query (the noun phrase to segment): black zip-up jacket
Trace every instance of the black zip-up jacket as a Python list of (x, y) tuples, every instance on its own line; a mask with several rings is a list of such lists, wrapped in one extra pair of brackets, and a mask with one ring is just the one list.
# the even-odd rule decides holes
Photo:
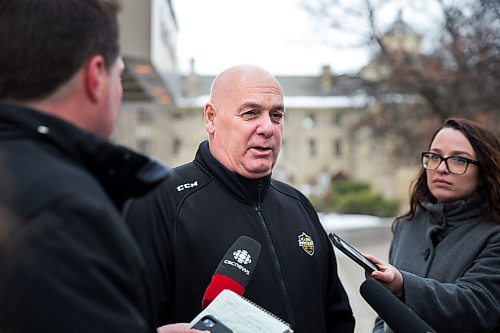
[[(263, 245), (254, 274), (245, 291), (244, 296), (291, 324), (297, 333), (354, 332), (354, 320), (348, 299), (337, 273), (336, 261), (332, 247), (312, 205), (300, 192), (281, 182), (272, 180), (270, 176), (255, 180), (248, 179), (228, 170), (211, 155), (206, 141), (201, 144), (193, 162), (174, 169), (171, 176), (154, 191), (143, 197), (132, 201), (125, 211), (126, 218), (138, 240), (145, 256), (161, 311), (160, 323), (189, 322), (200, 312), (203, 295), (220, 260), (236, 239), (243, 235), (253, 238)], [(312, 241), (314, 246), (307, 246), (308, 241)]]
[(130, 333), (155, 332), (156, 324), (152, 298), (147, 288), (145, 265), (142, 254), (120, 212), (122, 203), (129, 198), (143, 194), (161, 181), (167, 174), (168, 170), (144, 157), (100, 138), (59, 119), (31, 109), (0, 102), (0, 332), (65, 332), (103, 332)]

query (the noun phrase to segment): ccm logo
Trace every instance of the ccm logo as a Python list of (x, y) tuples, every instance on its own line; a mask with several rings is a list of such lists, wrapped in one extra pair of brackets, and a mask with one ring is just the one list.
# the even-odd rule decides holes
[(188, 183), (180, 185), (176, 187), (179, 192), (184, 190), (185, 189), (193, 188), (194, 187), (198, 186), (198, 185), (197, 181), (196, 181), (192, 183)]

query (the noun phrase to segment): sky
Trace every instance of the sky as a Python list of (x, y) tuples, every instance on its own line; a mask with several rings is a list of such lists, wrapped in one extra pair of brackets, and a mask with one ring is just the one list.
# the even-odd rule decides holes
[[(191, 59), (195, 59), (195, 71), (200, 74), (216, 74), (230, 66), (247, 63), (262, 66), (275, 75), (319, 75), (323, 66), (328, 65), (334, 74), (347, 74), (356, 72), (368, 63), (374, 52), (368, 48), (339, 47), (339, 45), (352, 45), (356, 35), (334, 33), (325, 23), (314, 18), (303, 7), (303, 3), (310, 3), (310, 0), (172, 0), (178, 26), (177, 46), (178, 50), (179, 68), (184, 74), (189, 72)], [(376, 19), (377, 28), (384, 32), (392, 25), (401, 11), (403, 21), (409, 24), (428, 40), (433, 40), (440, 27), (439, 1), (433, 0), (417, 1), (411, 0), (371, 1), (377, 4)], [(358, 11), (364, 2), (360, 0), (340, 0), (350, 8)], [(366, 17), (361, 21), (356, 22), (350, 17), (345, 21), (350, 24), (349, 31), (354, 31), (366, 22)], [(327, 17), (335, 17), (335, 24), (344, 17), (331, 12)], [(443, 0), (447, 2), (467, 2), (467, 0)], [(423, 41), (423, 49), (433, 46)]]
[(327, 42), (310, 15), (300, 7), (299, 0), (172, 0), (178, 24), (177, 42), (179, 66), (181, 72), (188, 73), (190, 66), (190, 59), (194, 59), (196, 72), (200, 74), (215, 74), (231, 66), (244, 63), (262, 66), (275, 75), (319, 75), (324, 65), (329, 65), (333, 72), (339, 74), (355, 72), (368, 62), (369, 56), (366, 50), (335, 49)]

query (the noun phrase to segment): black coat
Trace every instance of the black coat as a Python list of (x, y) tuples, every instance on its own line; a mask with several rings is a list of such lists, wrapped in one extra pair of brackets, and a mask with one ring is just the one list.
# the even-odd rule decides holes
[[(152, 284), (162, 311), (161, 323), (185, 321), (191, 321), (201, 310), (202, 297), (220, 260), (236, 239), (243, 235), (253, 238), (263, 245), (255, 271), (243, 296), (247, 298), (291, 324), (296, 333), (353, 332), (354, 320), (347, 296), (337, 274), (336, 261), (332, 247), (312, 205), (300, 192), (285, 184), (267, 177), (256, 180), (246, 179), (226, 169), (209, 152), (208, 143), (204, 141), (200, 146), (194, 162), (174, 169), (170, 178), (148, 195), (132, 202), (127, 208), (126, 217), (143, 250), (152, 278)], [(300, 242), (301, 236), (310, 238), (314, 243), (311, 248)]]
[(33, 110), (4, 103), (0, 103), (0, 257), (0, 332), (154, 332), (156, 325), (150, 295), (145, 283), (144, 261), (138, 246), (119, 212), (120, 205), (128, 198), (145, 193), (166, 175), (167, 170), (144, 157), (79, 129), (61, 120)]

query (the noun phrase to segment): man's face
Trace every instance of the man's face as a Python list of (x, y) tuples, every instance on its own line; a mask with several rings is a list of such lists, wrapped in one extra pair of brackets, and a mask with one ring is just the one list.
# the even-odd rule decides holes
[(123, 94), (123, 90), (121, 80), (121, 76), (124, 69), (124, 64), (122, 58), (118, 57), (110, 69), (108, 75), (107, 80), (108, 80), (105, 86), (105, 98), (101, 112), (101, 129), (100, 131), (103, 136), (108, 137), (112, 134), (120, 108)]
[(256, 179), (270, 174), (279, 154), (282, 136), (284, 109), (282, 89), (272, 77), (258, 73), (253, 73), (235, 81), (225, 87), (223, 98), (217, 98), (205, 105), (205, 112), (214, 113), (211, 123), (207, 128), (210, 139), (210, 149), (213, 155), (227, 168), (247, 178)]

